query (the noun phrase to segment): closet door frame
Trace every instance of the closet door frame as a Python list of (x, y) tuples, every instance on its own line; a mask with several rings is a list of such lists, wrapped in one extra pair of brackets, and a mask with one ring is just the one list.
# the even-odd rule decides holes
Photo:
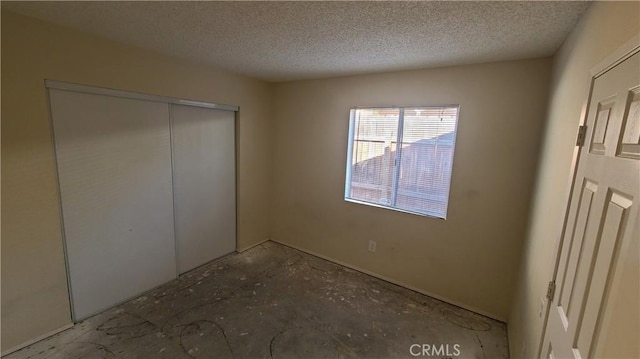
[[(54, 155), (55, 175), (56, 179), (59, 216), (62, 242), (63, 246), (67, 281), (67, 289), (70, 306), (71, 320), (76, 324), (78, 321), (74, 313), (73, 296), (71, 286), (71, 278), (68, 254), (65, 226), (63, 212), (62, 195), (58, 165), (58, 161), (55, 135), (53, 131), (54, 125), (52, 112), (50, 102), (49, 90), (53, 89), (123, 98), (133, 99), (156, 102), (167, 104), (170, 109), (171, 104), (225, 110), (234, 112), (234, 155), (235, 199), (236, 203), (235, 207), (236, 247), (237, 252), (237, 225), (238, 207), (237, 203), (238, 181), (238, 121), (237, 123), (239, 107), (234, 105), (218, 104), (208, 102), (185, 99), (147, 94), (79, 84), (53, 80), (45, 79), (45, 85), (47, 100), (49, 104), (49, 117), (53, 150)], [(178, 244), (175, 237), (175, 196), (172, 183), (172, 208), (174, 220), (174, 243), (177, 252)], [(179, 274), (179, 270), (177, 264), (178, 256), (176, 251), (176, 278), (187, 273)], [(173, 148), (171, 151), (171, 160), (172, 182), (174, 174), (173, 161)], [(170, 145), (173, 146), (172, 127), (170, 122)], [(116, 306), (123, 302), (113, 305)], [(170, 117), (170, 113), (166, 114)], [(142, 292), (139, 295), (146, 293)]]
[(55, 89), (86, 93), (119, 97), (165, 103), (218, 109), (239, 112), (239, 107), (237, 106), (211, 103), (207, 102), (184, 99), (169, 97), (146, 94), (106, 88), (83, 85), (59, 81), (49, 80), (45, 80), (45, 87), (48, 89)]

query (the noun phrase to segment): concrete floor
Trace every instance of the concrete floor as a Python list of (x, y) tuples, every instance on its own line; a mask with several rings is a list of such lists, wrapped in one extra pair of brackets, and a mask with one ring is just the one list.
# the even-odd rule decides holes
[[(72, 328), (9, 355), (6, 359), (25, 358), (292, 358), (412, 358), (410, 351), (412, 344), (429, 344), (426, 354), (442, 358), (508, 358), (508, 348), (505, 324), (273, 242), (267, 242), (241, 254), (233, 255), (207, 265), (133, 300), (77, 324)], [(414, 353), (419, 353), (419, 347), (413, 347)]]

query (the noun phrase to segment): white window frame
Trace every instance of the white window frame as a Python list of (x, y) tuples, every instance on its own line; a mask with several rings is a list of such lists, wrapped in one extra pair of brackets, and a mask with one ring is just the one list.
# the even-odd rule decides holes
[[(371, 106), (355, 107), (350, 109), (349, 122), (348, 142), (346, 168), (344, 200), (348, 202), (386, 209), (431, 218), (446, 220), (448, 212), (451, 189), (451, 184), (453, 176), (453, 165), (455, 156), (457, 132), (460, 116), (460, 107), (457, 103), (452, 105), (410, 106), (405, 106), (401, 107), (395, 106)], [(392, 188), (392, 204), (388, 205), (360, 200), (351, 198), (352, 163), (353, 159), (353, 150), (355, 130), (355, 118), (357, 110), (376, 109), (399, 109), (399, 114), (397, 136), (397, 144), (401, 144), (404, 126), (404, 110), (415, 108), (450, 108), (452, 107), (457, 108), (456, 120), (453, 135), (453, 147), (451, 157), (451, 176), (446, 197), (446, 208), (445, 212), (442, 216), (432, 213), (408, 210), (403, 208), (399, 208), (395, 206), (398, 192), (398, 186), (400, 170), (399, 164), (401, 160), (402, 150), (402, 145), (398, 146), (394, 163), (394, 170)]]

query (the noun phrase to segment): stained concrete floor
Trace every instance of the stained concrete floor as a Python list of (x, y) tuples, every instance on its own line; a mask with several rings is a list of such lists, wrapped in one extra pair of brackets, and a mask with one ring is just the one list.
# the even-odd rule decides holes
[[(267, 242), (243, 253), (227, 257), (199, 268), (142, 296), (78, 323), (72, 328), (9, 355), (6, 359), (25, 358), (49, 359), (60, 358), (382, 358), (412, 358), (411, 344), (428, 344), (430, 357), (451, 358), (508, 358), (508, 348), (505, 324), (273, 242)], [(438, 350), (445, 350), (449, 344), (449, 354)]]

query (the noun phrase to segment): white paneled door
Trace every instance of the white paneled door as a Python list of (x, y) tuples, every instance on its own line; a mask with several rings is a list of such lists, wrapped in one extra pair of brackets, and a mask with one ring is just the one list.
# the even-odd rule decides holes
[(626, 286), (625, 290), (637, 290), (639, 283), (621, 283), (615, 279), (621, 275), (624, 255), (626, 248), (637, 248), (639, 219), (640, 177), (640, 56), (637, 52), (596, 79), (590, 99), (585, 143), (581, 149), (567, 223), (560, 252), (559, 266), (555, 280), (556, 288), (551, 304), (545, 334), (543, 339), (541, 356), (547, 358), (591, 358), (595, 356), (598, 335), (604, 324), (606, 304), (621, 285)]
[(217, 258), (235, 251), (236, 246), (235, 135), (235, 112), (209, 108), (175, 105), (171, 105), (172, 138), (174, 177), (175, 224), (178, 262), (178, 272), (183, 273)]
[(59, 179), (68, 270), (74, 320), (82, 320), (176, 277), (173, 207), (172, 202), (172, 182), (169, 105), (164, 103), (54, 89), (49, 90)]

